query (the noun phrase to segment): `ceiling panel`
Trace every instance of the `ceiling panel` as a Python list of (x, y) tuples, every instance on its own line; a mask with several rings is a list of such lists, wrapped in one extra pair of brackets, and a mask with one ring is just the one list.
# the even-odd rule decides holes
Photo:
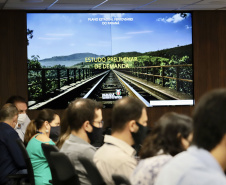
[(112, 5), (103, 5), (98, 7), (92, 10), (133, 10), (140, 6), (141, 5), (127, 4), (114, 4)]
[(159, 4), (163, 5), (168, 4), (191, 4), (199, 2), (201, 0), (156, 0), (158, 1), (153, 1), (152, 4)]
[(193, 5), (182, 7), (181, 10), (216, 10), (226, 7), (221, 5), (216, 4), (212, 5), (205, 5), (207, 4), (199, 5), (201, 4), (197, 5), (198, 4), (194, 5)]
[(48, 10), (89, 10), (93, 8), (94, 6), (93, 4), (89, 5), (91, 4), (81, 4), (83, 5), (79, 4), (74, 5), (76, 4), (55, 4), (55, 5), (50, 7)]
[(44, 0), (44, 1), (39, 3), (29, 2), (29, 3), (24, 1), (18, 0), (8, 0), (4, 7), (4, 9), (16, 9), (33, 10), (44, 10), (48, 7), (56, 1), (54, 0)]
[(224, 0), (206, 0), (202, 1), (196, 3), (198, 4), (204, 4), (215, 5), (213, 4), (222, 5), (226, 5), (226, 1)]
[[(168, 11), (181, 10), (226, 10), (226, 0), (57, 0), (0, 0), (0, 9), (12, 9), (35, 10), (133, 10), (137, 11), (154, 10), (164, 10)], [(35, 1), (44, 1), (40, 3), (31, 3)]]
[(186, 6), (187, 5), (173, 4), (168, 4), (164, 5), (164, 9), (162, 5), (156, 4), (151, 4), (149, 5), (143, 6), (138, 8), (137, 10), (177, 10), (181, 8), (182, 7)]
[(126, 0), (122, 1), (116, 0), (111, 0), (107, 1), (99, 6), (96, 7), (92, 10), (132, 10), (138, 7), (148, 3), (151, 1), (149, 0), (138, 0), (140, 1), (134, 0)]
[(109, 0), (105, 3), (108, 4), (146, 4), (151, 2), (154, 0)]

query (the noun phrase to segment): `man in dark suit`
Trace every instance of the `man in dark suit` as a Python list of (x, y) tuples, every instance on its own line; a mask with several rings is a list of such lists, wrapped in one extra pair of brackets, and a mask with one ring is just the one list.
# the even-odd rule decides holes
[(26, 165), (20, 149), (16, 142), (19, 138), (18, 134), (14, 129), (17, 123), (18, 115), (18, 110), (15, 105), (8, 103), (3, 106), (0, 111), (0, 185), (6, 184), (10, 184), (10, 180), (6, 177), (11, 174), (16, 174), (21, 172), (21, 170), (26, 168)]

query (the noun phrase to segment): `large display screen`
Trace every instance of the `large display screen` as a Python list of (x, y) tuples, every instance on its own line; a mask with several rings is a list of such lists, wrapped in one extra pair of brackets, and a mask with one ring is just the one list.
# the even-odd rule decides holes
[(72, 101), (77, 98), (90, 98), (103, 103), (105, 107), (112, 107), (115, 101), (125, 96), (132, 96), (141, 100), (147, 107), (156, 106), (183, 105), (193, 105), (193, 72), (192, 27), (192, 14), (184, 12), (168, 13), (131, 13), (127, 12), (123, 13), (61, 13), (27, 13), (28, 63), (28, 91), (29, 109), (40, 109), (45, 108), (64, 109)]

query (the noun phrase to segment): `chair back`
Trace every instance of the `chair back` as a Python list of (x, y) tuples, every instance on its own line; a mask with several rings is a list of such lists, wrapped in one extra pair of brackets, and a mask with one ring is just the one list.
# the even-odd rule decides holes
[(120, 175), (113, 174), (112, 176), (113, 182), (114, 180), (115, 185), (131, 185), (130, 181), (127, 179), (127, 177)]
[(106, 185), (106, 183), (104, 181), (102, 176), (94, 163), (88, 159), (84, 157), (80, 156), (78, 158), (80, 162), (84, 167), (88, 175), (88, 179), (90, 180), (91, 184), (98, 185)]
[(33, 169), (30, 158), (28, 154), (24, 144), (21, 139), (19, 139), (16, 141), (20, 148), (22, 152), (22, 154), (24, 158), (27, 168), (29, 181), (29, 184), (34, 185), (35, 185), (35, 182)]
[(52, 151), (51, 153), (50, 151), (50, 155), (52, 162), (53, 167), (56, 173), (56, 177), (55, 177), (58, 185), (80, 185), (79, 179), (74, 167), (70, 160), (65, 154), (60, 152), (56, 152)]
[(52, 158), (51, 159), (50, 152), (54, 151), (52, 152), (59, 152), (58, 148), (54, 145), (53, 145), (42, 143), (41, 145), (45, 156), (49, 165), (52, 177), (52, 184), (54, 185), (58, 185), (57, 176), (56, 170), (55, 170)]

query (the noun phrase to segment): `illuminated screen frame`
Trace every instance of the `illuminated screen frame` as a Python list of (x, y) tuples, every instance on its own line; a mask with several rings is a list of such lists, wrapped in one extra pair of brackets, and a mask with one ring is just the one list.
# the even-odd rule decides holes
[[(67, 104), (77, 97), (94, 99), (100, 101), (108, 107), (112, 106), (116, 100), (126, 96), (136, 96), (141, 99), (145, 103), (147, 107), (156, 106), (161, 106), (194, 105), (193, 58), (192, 23), (192, 12), (133, 12), (125, 11), (123, 12), (39, 12), (27, 12), (28, 54), (28, 91), (29, 109), (56, 108), (62, 109), (66, 108)], [(100, 74), (105, 75), (106, 70), (113, 71), (114, 75), (119, 76), (121, 85), (115, 85), (115, 88), (109, 81), (105, 82), (105, 86), (98, 80), (103, 76), (97, 78), (95, 82), (91, 82), (88, 79)], [(71, 91), (80, 91), (79, 87), (84, 80), (90, 87), (94, 86), (101, 89), (112, 87), (113, 91), (99, 94), (91, 92), (82, 92), (73, 96)], [(141, 89), (150, 94), (153, 98), (147, 98), (138, 91), (132, 92), (134, 88), (130, 84), (131, 80), (138, 81)], [(72, 67), (78, 70), (73, 72)], [(128, 90), (127, 85), (131, 87), (132, 89)], [(68, 99), (64, 97), (70, 94)], [(63, 106), (57, 106), (57, 102)], [(148, 90), (149, 86), (153, 90)]]

